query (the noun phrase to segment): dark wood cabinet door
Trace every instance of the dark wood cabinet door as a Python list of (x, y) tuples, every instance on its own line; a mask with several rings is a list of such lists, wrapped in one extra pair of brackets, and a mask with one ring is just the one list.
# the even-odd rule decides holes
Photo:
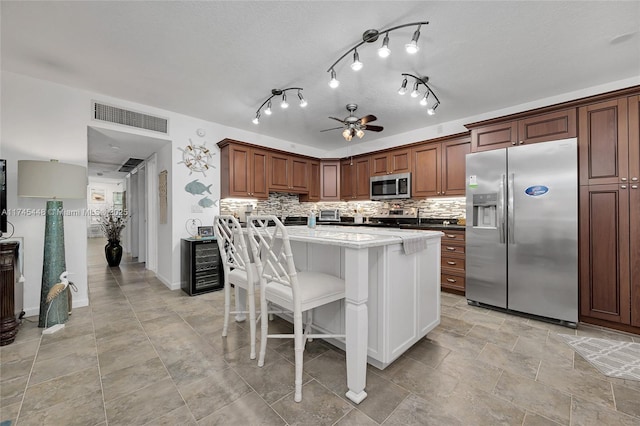
[(290, 162), (291, 173), (290, 190), (299, 193), (304, 193), (308, 192), (309, 188), (309, 161), (306, 159), (298, 157), (291, 157)]
[(506, 122), (475, 128), (471, 130), (471, 148), (472, 152), (477, 152), (503, 148), (516, 145), (518, 138), (518, 125), (516, 121), (511, 122)]
[(580, 315), (625, 324), (630, 324), (630, 287), (629, 264), (629, 189), (621, 187), (627, 185), (613, 184), (607, 185), (581, 186), (580, 192)]
[(355, 173), (354, 164), (352, 160), (341, 161), (340, 178), (340, 198), (345, 201), (352, 200), (355, 195), (355, 183), (354, 185)]
[(629, 176), (628, 157), (627, 103), (625, 99), (620, 99), (594, 104), (579, 108), (579, 135), (578, 139), (580, 160), (580, 185), (610, 184), (628, 181)]
[(564, 110), (523, 119), (518, 121), (518, 144), (526, 144), (550, 141), (576, 137), (577, 132), (576, 121), (576, 111), (574, 107), (573, 109)]
[(380, 153), (372, 154), (370, 157), (370, 170), (371, 176), (377, 176), (386, 175), (391, 173), (391, 166), (389, 161), (389, 157), (386, 151)]
[(370, 155), (370, 176), (376, 176), (399, 173), (406, 173), (411, 171), (411, 156), (410, 158), (411, 149), (406, 148), (389, 151), (385, 151)]
[(228, 196), (233, 197), (247, 197), (251, 195), (250, 181), (251, 149), (243, 146), (229, 146), (229, 192)]
[(321, 166), (319, 161), (309, 161), (308, 166), (308, 192), (305, 194), (301, 194), (299, 200), (302, 202), (315, 202), (320, 201), (321, 191)]
[(250, 182), (250, 195), (252, 198), (267, 199), (269, 195), (267, 180), (267, 173), (268, 155), (267, 151), (264, 151), (256, 149), (252, 149), (250, 153), (250, 167), (247, 175)]
[(466, 184), (465, 181), (466, 154), (470, 153), (470, 139), (466, 137), (458, 140), (447, 141), (442, 143), (442, 180), (441, 195), (451, 196), (458, 195), (465, 195)]
[(341, 180), (340, 169), (340, 161), (323, 161), (321, 164), (321, 169), (320, 173), (321, 179), (321, 190), (320, 199), (324, 201), (340, 201), (340, 184)]
[(393, 174), (398, 173), (407, 173), (411, 171), (411, 149), (399, 149), (389, 152), (389, 162), (391, 166), (390, 172)]
[(370, 200), (370, 173), (369, 169), (370, 163), (368, 157), (354, 159), (355, 175), (355, 191), (354, 198), (360, 200)]
[(291, 172), (290, 167), (290, 160), (288, 155), (276, 153), (269, 153), (269, 190), (287, 192), (290, 190), (290, 176)]
[(640, 327), (640, 181), (640, 96), (633, 96), (628, 98), (629, 160), (629, 174), (630, 178), (629, 193), (630, 233), (630, 271), (631, 293), (631, 322), (633, 326)]
[(412, 158), (412, 197), (424, 197), (440, 195), (441, 187), (441, 143), (427, 143), (412, 148), (411, 156)]

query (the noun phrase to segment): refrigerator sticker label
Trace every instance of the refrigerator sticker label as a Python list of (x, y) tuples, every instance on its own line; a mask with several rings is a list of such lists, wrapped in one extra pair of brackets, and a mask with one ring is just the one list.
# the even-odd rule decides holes
[(478, 186), (477, 181), (477, 176), (475, 175), (470, 175), (469, 178), (469, 188), (474, 188)]
[(525, 193), (529, 196), (540, 196), (546, 194), (549, 190), (549, 188), (545, 186), (541, 185), (534, 185), (536, 186), (531, 186), (525, 189)]

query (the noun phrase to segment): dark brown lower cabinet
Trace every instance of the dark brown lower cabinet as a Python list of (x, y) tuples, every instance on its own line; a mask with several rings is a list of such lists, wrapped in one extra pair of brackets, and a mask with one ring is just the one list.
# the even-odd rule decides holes
[[(580, 194), (580, 320), (636, 333), (640, 332), (640, 316), (640, 289), (638, 265), (640, 261), (638, 216), (640, 207), (640, 190), (627, 184), (581, 186)], [(632, 217), (635, 222), (631, 225)]]

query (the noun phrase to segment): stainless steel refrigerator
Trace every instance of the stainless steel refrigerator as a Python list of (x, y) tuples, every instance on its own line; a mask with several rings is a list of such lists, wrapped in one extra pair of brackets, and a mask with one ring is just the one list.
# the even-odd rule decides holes
[(562, 140), (468, 154), (466, 158), (466, 296), (470, 304), (482, 304), (547, 318), (572, 326), (578, 322), (578, 232), (577, 139), (571, 138)]

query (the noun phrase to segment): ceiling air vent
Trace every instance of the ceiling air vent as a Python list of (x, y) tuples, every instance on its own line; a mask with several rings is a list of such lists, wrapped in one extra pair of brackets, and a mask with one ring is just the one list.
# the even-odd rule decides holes
[(132, 171), (140, 164), (145, 161), (143, 159), (129, 158), (120, 168), (118, 171), (121, 172), (125, 172), (127, 173)]
[(159, 132), (167, 134), (168, 130), (168, 120), (164, 118), (152, 116), (107, 105), (95, 102), (93, 104), (93, 118), (98, 120)]

